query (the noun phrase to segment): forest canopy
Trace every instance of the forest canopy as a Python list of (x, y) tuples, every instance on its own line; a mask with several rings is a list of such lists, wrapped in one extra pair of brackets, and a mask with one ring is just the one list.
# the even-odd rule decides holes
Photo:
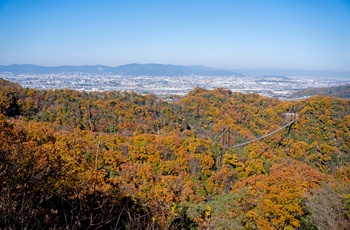
[[(174, 97), (169, 100), (163, 100), (154, 95), (140, 95), (133, 92), (82, 92), (65, 89), (55, 90), (38, 90), (22, 87), (15, 83), (0, 79), (0, 229), (7, 229), (178, 229), (349, 229), (350, 218), (350, 100), (324, 96), (316, 96), (297, 101), (282, 101), (253, 94), (234, 93), (225, 89), (208, 90), (196, 88), (184, 97)], [(292, 107), (297, 112), (297, 119), (290, 130), (284, 129), (265, 138), (240, 147), (231, 147), (235, 144), (252, 140), (280, 127)], [(228, 130), (229, 141), (214, 137), (224, 129)]]

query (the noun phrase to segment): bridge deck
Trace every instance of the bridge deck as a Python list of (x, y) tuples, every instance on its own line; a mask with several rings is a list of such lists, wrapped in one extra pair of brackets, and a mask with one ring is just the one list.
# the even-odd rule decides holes
[[(292, 112), (287, 112), (282, 115), (284, 115), (284, 119), (281, 123), (279, 127), (271, 131), (264, 135), (258, 137), (252, 140), (241, 143), (236, 144), (231, 146), (230, 143), (230, 127), (225, 127), (211, 140), (214, 142), (218, 141), (222, 136), (223, 140), (223, 145), (226, 145), (226, 147), (232, 147), (232, 148), (246, 145), (262, 139), (267, 137), (287, 127), (292, 125), (297, 119), (298, 118), (298, 114), (294, 111)], [(225, 141), (225, 136), (227, 136), (227, 141)], [(291, 129), (289, 129), (288, 134), (290, 130)]]
[(246, 145), (256, 141), (260, 140), (269, 136), (289, 126), (293, 124), (296, 120), (293, 120), (288, 123), (268, 133), (259, 137), (258, 137), (255, 139), (245, 142), (241, 143), (231, 146), (232, 148)]

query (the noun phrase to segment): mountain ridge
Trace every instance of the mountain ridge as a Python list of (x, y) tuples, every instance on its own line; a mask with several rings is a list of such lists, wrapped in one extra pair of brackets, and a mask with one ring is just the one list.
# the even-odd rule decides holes
[(268, 76), (302, 77), (321, 78), (337, 78), (350, 79), (350, 71), (332, 71), (310, 70), (290, 70), (268, 69), (228, 69), (214, 68), (201, 65), (188, 65), (190, 66), (167, 64), (148, 63), (146, 64), (132, 63), (113, 67), (105, 65), (82, 65), (78, 66), (74, 65), (44, 66), (29, 64), (22, 64), (0, 65), (0, 72), (10, 72), (14, 74), (35, 74), (66, 73), (84, 73), (107, 74), (114, 74), (128, 76), (178, 76), (191, 75), (214, 76), (235, 76), (239, 77), (246, 76), (259, 76), (257, 77)]
[(192, 75), (217, 76), (243, 76), (242, 74), (232, 70), (227, 70), (214, 68), (198, 65), (184, 66), (180, 65), (162, 64), (156, 64), (152, 63), (148, 64), (143, 64), (134, 63), (130, 64), (122, 65), (115, 67), (103, 65), (92, 65), (74, 66), (70, 65), (56, 66), (43, 66), (28, 64), (14, 64), (6, 66), (4, 65), (0, 65), (0, 72), (10, 72), (14, 74), (42, 74), (57, 73), (72, 72), (108, 74), (112, 74), (136, 76), (146, 75), (155, 76), (169, 76)]

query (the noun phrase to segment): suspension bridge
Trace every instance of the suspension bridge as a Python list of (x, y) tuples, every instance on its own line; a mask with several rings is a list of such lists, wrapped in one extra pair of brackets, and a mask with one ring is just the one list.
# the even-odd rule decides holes
[(231, 136), (232, 136), (230, 127), (224, 127), (212, 140), (214, 144), (214, 142), (218, 142), (221, 140), (222, 145), (225, 147), (230, 147), (232, 148), (244, 146), (249, 144), (260, 140), (270, 136), (288, 127), (288, 131), (287, 135), (288, 135), (292, 127), (292, 126), (296, 121), (298, 116), (294, 109), (290, 109), (290, 111), (286, 113), (283, 114), (285, 117), (278, 127), (268, 132), (268, 133), (251, 140), (247, 141), (241, 143), (231, 144)]

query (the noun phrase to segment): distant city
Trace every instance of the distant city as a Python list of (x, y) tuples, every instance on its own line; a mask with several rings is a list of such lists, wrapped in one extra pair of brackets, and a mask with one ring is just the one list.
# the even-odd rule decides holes
[(271, 76), (263, 76), (259, 77), (253, 76), (248, 77), (236, 76), (201, 76), (197, 75), (181, 76), (127, 76), (108, 74), (84, 73), (66, 73), (44, 74), (22, 74), (0, 73), (0, 78), (19, 83), (23, 87), (39, 89), (69, 89), (88, 92), (95, 91), (133, 91), (140, 94), (153, 94), (162, 96), (181, 95), (185, 95), (196, 87), (208, 89), (222, 88), (229, 89), (234, 92), (257, 93), (264, 96), (272, 97), (284, 100), (288, 98), (294, 93), (301, 90), (315, 88), (320, 88), (344, 85), (345, 84), (350, 84), (350, 79), (324, 79), (297, 77)]
[[(47, 90), (48, 89), (69, 89), (88, 92), (97, 91), (133, 91), (140, 94), (153, 94), (161, 96), (185, 95), (196, 87), (207, 89), (223, 88), (228, 89), (234, 92), (257, 93), (263, 96), (274, 97), (282, 100), (299, 98), (293, 98), (293, 94), (299, 91), (308, 89), (334, 87), (346, 84), (350, 84), (350, 72), (323, 72), (301, 71), (293, 71), (304, 75), (287, 75), (290, 76), (305, 76), (303, 77), (287, 77), (283, 75), (283, 71), (265, 71), (274, 75), (263, 75), (257, 72), (225, 70), (202, 66), (187, 66), (156, 64), (136, 64), (134, 63), (115, 67), (99, 65), (87, 66), (59, 66), (49, 67), (26, 64), (20, 65), (16, 64), (7, 66), (0, 66), (0, 78), (19, 83), (23, 87)], [(284, 71), (284, 73), (291, 74), (291, 71)]]

